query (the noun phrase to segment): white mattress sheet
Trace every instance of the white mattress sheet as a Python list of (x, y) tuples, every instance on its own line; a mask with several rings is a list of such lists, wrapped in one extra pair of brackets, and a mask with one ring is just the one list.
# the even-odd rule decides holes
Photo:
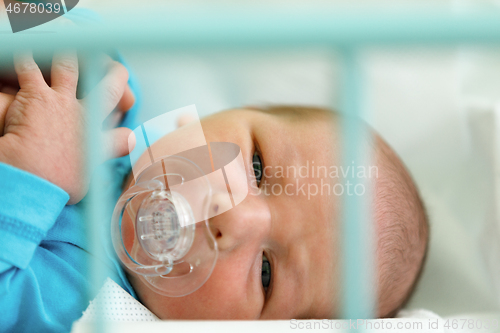
[(294, 332), (298, 330), (318, 330), (332, 332), (344, 332), (348, 329), (370, 332), (423, 332), (446, 333), (462, 332), (473, 333), (479, 332), (487, 333), (500, 331), (500, 313), (463, 314), (452, 317), (443, 318), (428, 310), (403, 310), (393, 319), (355, 320), (287, 320), (263, 321), (161, 321), (151, 312), (109, 278), (84, 313), (81, 319), (73, 325), (72, 333), (93, 332), (98, 328), (105, 332), (135, 332), (139, 330), (146, 330), (150, 332), (159, 332), (169, 330), (185, 332), (257, 332)]

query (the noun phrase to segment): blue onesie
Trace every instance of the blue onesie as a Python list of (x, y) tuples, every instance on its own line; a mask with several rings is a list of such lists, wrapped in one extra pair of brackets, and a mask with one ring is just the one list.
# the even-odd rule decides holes
[[(134, 293), (117, 262), (110, 257), (106, 260), (98, 259), (88, 251), (89, 247), (85, 237), (88, 233), (83, 214), (83, 203), (71, 206), (65, 206), (70, 197), (65, 191), (43, 179), (0, 162), (0, 332), (66, 332), (70, 330), (72, 323), (80, 317), (94, 295), (88, 295), (89, 283), (88, 277), (90, 261), (99, 262), (108, 275), (135, 297)], [(113, 165), (112, 194), (116, 200), (120, 194), (122, 181), (130, 170), (130, 160), (126, 157), (110, 161)], [(136, 97), (136, 104), (126, 115), (120, 125), (133, 129), (138, 108), (138, 90), (131, 77), (129, 83)]]

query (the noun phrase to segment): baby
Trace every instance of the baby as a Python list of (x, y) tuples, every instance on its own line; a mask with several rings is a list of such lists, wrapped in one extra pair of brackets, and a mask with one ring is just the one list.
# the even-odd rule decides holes
[[(219, 257), (212, 275), (200, 289), (184, 297), (171, 298), (156, 294), (140, 276), (130, 270), (126, 273), (141, 302), (160, 318), (195, 319), (276, 319), (299, 318), (339, 318), (339, 272), (340, 197), (334, 194), (333, 187), (343, 181), (319, 166), (339, 165), (340, 116), (330, 111), (316, 108), (279, 106), (266, 108), (244, 108), (217, 113), (201, 121), (207, 142), (233, 142), (240, 146), (246, 164), (249, 194), (245, 200), (234, 208), (210, 219), (209, 224), (219, 246)], [(375, 157), (374, 221), (376, 225), (376, 233), (378, 284), (378, 317), (392, 317), (406, 302), (412, 293), (422, 269), (427, 246), (428, 226), (424, 208), (413, 181), (399, 158), (379, 136), (375, 135), (375, 141), (372, 146)], [(155, 151), (170, 150), (169, 146), (187, 139), (175, 132), (164, 137), (154, 144)], [(301, 170), (307, 165), (309, 170), (305, 176)]]
[[(275, 319), (298, 318), (337, 318), (340, 314), (340, 203), (341, 197), (330, 191), (312, 196), (300, 190), (314, 184), (320, 189), (329, 184), (331, 190), (343, 177), (317, 176), (278, 172), (293, 165), (297, 170), (306, 165), (325, 166), (340, 165), (340, 116), (328, 110), (297, 107), (237, 108), (216, 114), (201, 120), (207, 142), (233, 142), (241, 148), (248, 177), (249, 193), (245, 200), (234, 208), (210, 219), (209, 224), (219, 248), (219, 256), (212, 275), (201, 288), (184, 297), (173, 298), (160, 295), (148, 287), (140, 276), (127, 270), (127, 276), (140, 301), (161, 319)], [(86, 192), (86, 182), (83, 170), (84, 152), (82, 145), (82, 106), (75, 96), (78, 75), (76, 57), (68, 56), (54, 58), (52, 86), (48, 87), (31, 57), (17, 59), (16, 68), (21, 89), (15, 97), (0, 95), (5, 104), (0, 113), (5, 134), (0, 139), (0, 170), (13, 179), (18, 174), (9, 165), (28, 172), (43, 179), (37, 180), (45, 192), (50, 190), (57, 202), (46, 201), (47, 208), (36, 214), (58, 217), (51, 225), (43, 215), (40, 219), (46, 230), (33, 242), (41, 248), (32, 251), (50, 251), (70, 264), (77, 262), (80, 251), (85, 252), (85, 242), (61, 240), (70, 250), (56, 250), (54, 243), (44, 243), (44, 232), (54, 237), (48, 229), (58, 227), (65, 232), (71, 227), (61, 226), (61, 217), (72, 226), (60, 204), (79, 202)], [(372, 145), (377, 173), (374, 183), (373, 220), (375, 224), (378, 306), (377, 317), (392, 317), (411, 296), (422, 270), (428, 242), (428, 227), (426, 215), (417, 190), (409, 174), (397, 156), (377, 134)], [(55, 290), (73, 284), (69, 292), (81, 291), (88, 282), (82, 279), (87, 273), (80, 267), (78, 280), (55, 269), (49, 278), (31, 267), (44, 258), (35, 255), (19, 263), (5, 255), (1, 250), (0, 282), (6, 283), (1, 292), (8, 295), (15, 284), (9, 282), (13, 275), (27, 274), (40, 289)], [(26, 315), (23, 302), (14, 302), (16, 317), (2, 326), (13, 330), (23, 325), (26, 330), (38, 320), (51, 328), (55, 323), (78, 319), (73, 314), (83, 310), (78, 302), (70, 303), (75, 311), (61, 306), (51, 309), (56, 303), (49, 291), (47, 301), (40, 297), (39, 307), (30, 309), (35, 312), (44, 307), (44, 315)], [(114, 64), (99, 88), (110, 93), (104, 99), (108, 113), (116, 106), (124, 111), (130, 108), (131, 95), (124, 68)], [(115, 157), (126, 153), (126, 138), (131, 131), (121, 128), (113, 130), (111, 151)], [(183, 139), (174, 132), (154, 143), (159, 147), (173, 145)], [(1, 206), (0, 211), (0, 229), (5, 216)], [(16, 187), (6, 182), (6, 189), (14, 192)], [(272, 190), (279, 187), (284, 190), (278, 194)], [(45, 201), (53, 197), (45, 194)], [(67, 324), (59, 323), (59, 330)]]

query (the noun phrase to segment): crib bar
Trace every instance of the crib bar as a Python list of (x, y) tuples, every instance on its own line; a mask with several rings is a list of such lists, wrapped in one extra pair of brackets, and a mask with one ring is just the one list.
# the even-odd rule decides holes
[[(102, 122), (103, 116), (102, 104), (97, 95), (93, 94), (89, 94), (87, 109), (88, 115), (86, 144), (87, 142), (87, 171), (92, 178), (86, 198), (85, 211), (85, 221), (88, 225), (88, 239), (93, 257), (90, 262), (89, 278), (90, 282), (87, 292), (92, 300), (98, 292), (100, 287), (104, 284), (106, 274), (102, 265), (103, 260), (98, 256), (105, 256), (102, 239), (107, 233), (103, 234), (103, 226), (109, 226), (109, 207), (114, 207), (108, 192), (106, 182), (111, 177), (109, 168), (106, 164), (100, 165), (104, 159), (102, 127)], [(99, 71), (100, 66), (97, 53), (87, 52), (83, 54), (85, 60), (85, 64), (84, 68), (85, 72), (84, 80), (85, 90), (90, 92), (96, 85), (103, 76)], [(104, 319), (101, 315), (103, 311), (98, 311), (100, 304), (96, 302), (97, 316), (96, 320), (92, 325), (92, 331), (97, 333), (106, 332), (107, 328)]]
[[(196, 6), (171, 6), (159, 7), (154, 12), (138, 9), (132, 13), (119, 13), (106, 18), (105, 23), (83, 29), (65, 27), (56, 33), (30, 33), (37, 30), (47, 32), (48, 27), (41, 26), (23, 33), (1, 35), (1, 51), (24, 48), (43, 49), (62, 46), (90, 50), (137, 48), (157, 49), (216, 48), (220, 47), (245, 48), (267, 48), (334, 45), (339, 46), (375, 44), (424, 44), (500, 43), (500, 8), (469, 8), (465, 11), (436, 7), (403, 7), (395, 9), (380, 9), (369, 7), (350, 8), (329, 5), (321, 6), (273, 6), (245, 5), (217, 7), (200, 4)], [(50, 31), (57, 29), (51, 26)]]
[[(342, 297), (342, 317), (348, 319), (374, 318), (375, 301), (373, 286), (374, 271), (373, 242), (373, 229), (371, 219), (371, 197), (370, 184), (367, 179), (357, 178), (355, 174), (348, 172), (343, 184), (351, 184), (349, 194), (349, 186), (344, 186), (341, 226), (342, 261), (342, 281), (341, 285)], [(367, 148), (366, 140), (371, 138), (359, 121), (363, 111), (363, 79), (359, 53), (353, 49), (342, 49), (342, 102), (341, 106), (342, 120), (342, 167), (347, 171), (348, 167), (361, 166), (367, 166), (371, 163)]]

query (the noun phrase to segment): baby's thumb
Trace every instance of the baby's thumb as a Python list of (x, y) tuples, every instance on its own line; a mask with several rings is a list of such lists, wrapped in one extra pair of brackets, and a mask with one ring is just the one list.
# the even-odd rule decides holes
[[(133, 132), (129, 129), (124, 127), (120, 127), (108, 131), (104, 138), (104, 156), (108, 159), (125, 156), (125, 155), (129, 154), (129, 150), (133, 149), (135, 145), (135, 138), (133, 135), (129, 135)], [(129, 136), (131, 137), (130, 140), (131, 147), (129, 149)]]

